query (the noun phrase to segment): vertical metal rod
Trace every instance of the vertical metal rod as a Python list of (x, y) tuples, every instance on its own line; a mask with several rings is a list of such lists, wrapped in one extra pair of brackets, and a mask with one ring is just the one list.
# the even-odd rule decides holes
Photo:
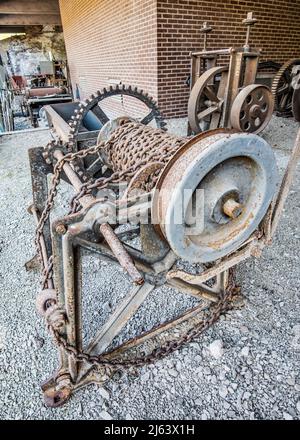
[[(65, 306), (68, 318), (66, 326), (67, 339), (70, 344), (77, 347), (76, 314), (77, 303), (76, 302), (75, 279), (74, 263), (75, 265), (74, 250), (71, 235), (67, 232), (62, 239), (63, 272), (64, 296)], [(78, 372), (77, 368), (78, 366), (76, 361), (69, 355), (69, 370), (73, 381), (76, 380)]]
[(299, 129), (296, 139), (291, 156), (290, 157), (280, 188), (275, 204), (272, 218), (271, 233), (271, 237), (273, 237), (276, 231), (283, 208), (289, 193), (289, 192), (293, 179), (300, 156), (300, 131)]
[[(59, 307), (65, 308), (64, 282), (63, 260), (62, 253), (62, 244), (61, 235), (54, 231), (53, 232), (52, 239), (53, 259), (54, 273), (54, 277), (55, 285), (58, 297), (58, 303)], [(59, 357), (60, 365), (59, 370), (60, 374), (69, 373), (69, 365), (68, 356), (63, 348), (59, 348)]]

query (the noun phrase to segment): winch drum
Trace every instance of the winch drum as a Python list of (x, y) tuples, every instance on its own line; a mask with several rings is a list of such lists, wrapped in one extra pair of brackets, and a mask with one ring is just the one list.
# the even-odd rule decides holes
[[(209, 138), (196, 137), (194, 142), (188, 149), (184, 146), (185, 152), (179, 149), (161, 176), (157, 185), (159, 192), (154, 199), (153, 212), (159, 225), (159, 229), (175, 253), (181, 258), (187, 261), (204, 263), (214, 261), (229, 254), (239, 248), (257, 228), (264, 217), (276, 192), (278, 180), (278, 172), (273, 151), (266, 141), (256, 135), (229, 134), (225, 132), (213, 135)], [(191, 196), (197, 190), (203, 190), (203, 207), (197, 210), (197, 215), (202, 216), (203, 224), (203, 230), (191, 235), (186, 220), (191, 208)], [(235, 212), (228, 212), (228, 207), (230, 203), (234, 206)], [(182, 207), (179, 216), (177, 207)], [(228, 215), (224, 212), (224, 205), (227, 209)], [(191, 195), (184, 198), (185, 192)]]

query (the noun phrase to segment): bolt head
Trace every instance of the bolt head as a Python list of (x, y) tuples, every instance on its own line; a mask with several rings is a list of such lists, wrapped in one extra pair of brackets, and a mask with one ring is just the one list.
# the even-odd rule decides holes
[(57, 233), (60, 235), (64, 235), (67, 231), (67, 229), (65, 225), (63, 224), (58, 224), (55, 229), (56, 230), (56, 234)]

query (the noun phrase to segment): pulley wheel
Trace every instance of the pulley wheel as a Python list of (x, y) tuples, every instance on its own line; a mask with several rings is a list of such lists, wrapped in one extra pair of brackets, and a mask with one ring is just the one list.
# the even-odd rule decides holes
[(258, 134), (267, 126), (272, 116), (274, 108), (274, 99), (270, 90), (267, 86), (253, 84), (242, 89), (235, 99), (231, 109), (231, 121), (232, 127), (239, 131)]
[(215, 67), (206, 71), (196, 82), (191, 92), (188, 105), (188, 119), (191, 128), (195, 134), (211, 129), (215, 129), (219, 127), (221, 118), (224, 99), (225, 90), (227, 82), (228, 72), (228, 67)]
[(165, 167), (158, 181), (152, 207), (153, 221), (172, 249), (179, 257), (186, 261), (203, 263), (212, 262), (231, 253), (239, 248), (258, 227), (265, 215), (276, 192), (278, 177), (276, 162), (272, 149), (265, 140), (253, 134), (229, 133), (222, 128), (210, 134), (197, 136), (179, 150)]

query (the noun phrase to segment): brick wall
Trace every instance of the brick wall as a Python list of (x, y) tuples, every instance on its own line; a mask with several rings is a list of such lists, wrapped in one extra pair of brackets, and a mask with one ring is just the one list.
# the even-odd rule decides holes
[(80, 97), (85, 98), (101, 88), (120, 81), (141, 87), (153, 96), (157, 98), (157, 27), (156, 0), (60, 0), (60, 7), (68, 59), (73, 87), (74, 89), (76, 82), (80, 87)]
[(189, 73), (189, 52), (193, 50), (202, 50), (203, 38), (199, 32), (199, 30), (205, 20), (216, 29), (208, 36), (208, 48), (215, 49), (243, 45), (245, 40), (245, 29), (242, 22), (248, 12), (253, 11), (255, 16), (259, 21), (252, 32), (251, 42), (254, 46), (263, 50), (263, 60), (271, 60), (282, 62), (294, 57), (300, 57), (300, 0), (260, 0), (256, 1), (238, 0), (217, 0), (213, 1), (197, 0), (158, 0), (157, 18), (158, 22), (158, 102), (166, 117), (177, 117), (186, 115), (187, 103), (190, 89), (184, 84)]
[(290, 58), (300, 55), (300, 0), (263, 0), (259, 1), (237, 0), (217, 0), (213, 1), (201, 0), (60, 0), (61, 13), (68, 58), (73, 86), (79, 83), (83, 98), (115, 80), (139, 86), (154, 96), (166, 117), (178, 117), (186, 115), (189, 90), (185, 83), (190, 68), (189, 51), (202, 49), (202, 37), (199, 31), (203, 21), (207, 21), (216, 29), (209, 37), (208, 48), (218, 48), (243, 45), (245, 37), (245, 29), (241, 22), (249, 11), (253, 11), (259, 22), (252, 33), (251, 43), (264, 50), (264, 59), (282, 62)]

